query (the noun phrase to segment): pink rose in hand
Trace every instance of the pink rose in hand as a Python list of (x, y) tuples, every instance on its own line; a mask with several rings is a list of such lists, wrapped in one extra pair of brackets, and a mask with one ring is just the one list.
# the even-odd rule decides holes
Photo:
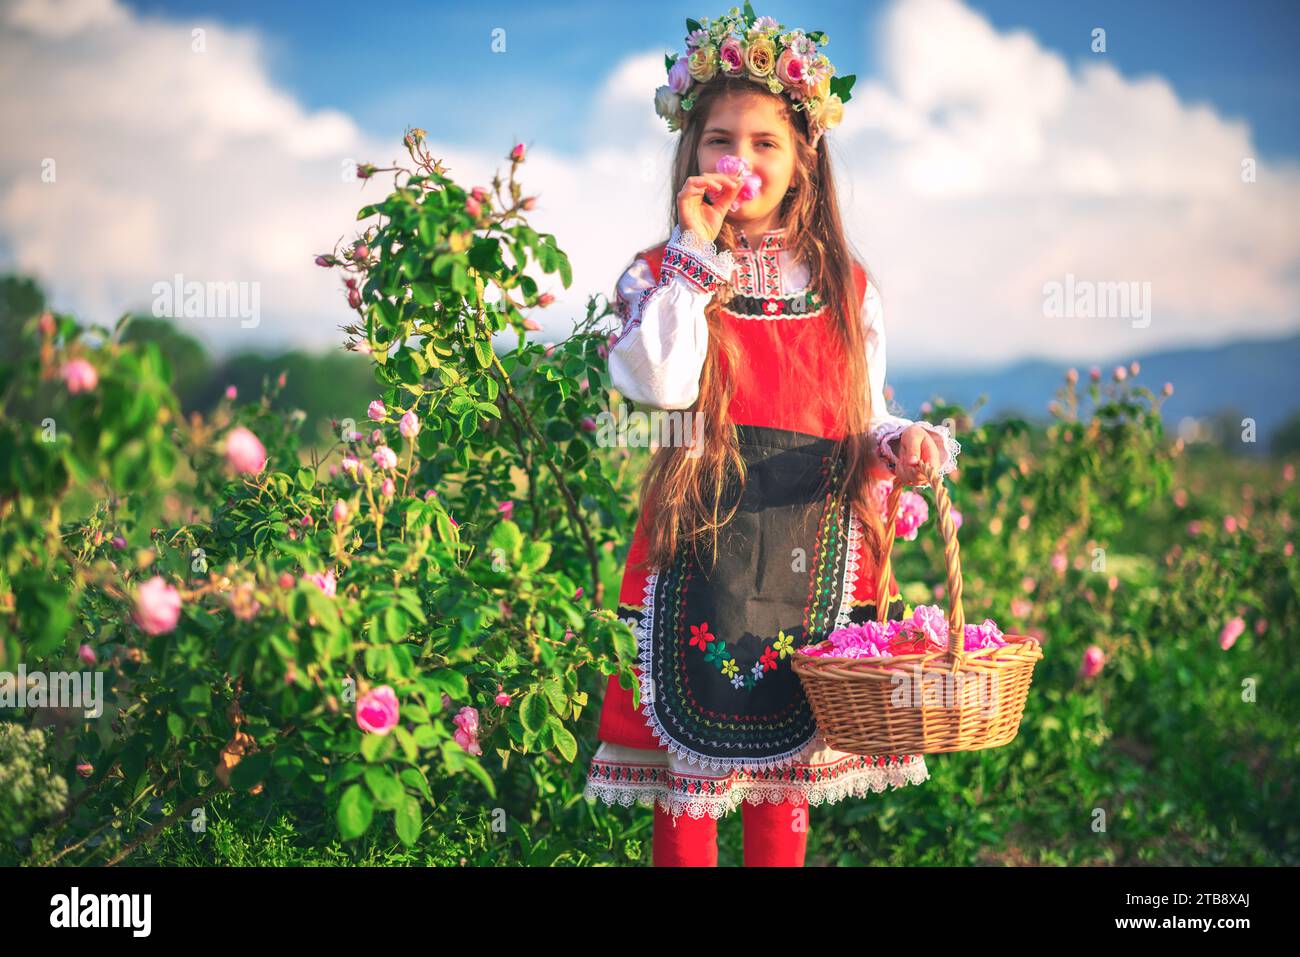
[(761, 178), (752, 173), (750, 166), (744, 159), (733, 154), (727, 154), (720, 158), (716, 165), (716, 171), (728, 176), (740, 174), (742, 178), (742, 186), (731, 206), (730, 211), (734, 212), (738, 210), (741, 204), (756, 197), (761, 190), (762, 182)]

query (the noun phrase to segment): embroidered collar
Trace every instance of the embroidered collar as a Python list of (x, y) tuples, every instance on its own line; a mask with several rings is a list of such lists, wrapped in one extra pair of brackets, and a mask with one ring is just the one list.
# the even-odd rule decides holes
[[(764, 232), (758, 248), (762, 250), (779, 250), (785, 248), (787, 229), (783, 227)], [(738, 230), (738, 236), (737, 241), (740, 249), (751, 249), (748, 238), (742, 230)]]

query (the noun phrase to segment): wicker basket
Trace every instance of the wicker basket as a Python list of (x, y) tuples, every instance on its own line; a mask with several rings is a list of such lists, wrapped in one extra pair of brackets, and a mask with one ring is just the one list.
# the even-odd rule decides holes
[[(935, 493), (947, 569), (949, 640), (947, 650), (882, 658), (839, 658), (793, 654), (792, 666), (802, 682), (821, 733), (832, 748), (852, 754), (885, 755), (971, 751), (1005, 745), (1016, 738), (1036, 663), (1044, 656), (1039, 641), (1032, 637), (1005, 634), (1006, 646), (965, 652), (960, 555), (948, 495), (940, 473), (924, 462), (921, 466)], [(896, 483), (890, 494), (876, 605), (880, 623), (887, 621), (891, 554), (903, 483)]]

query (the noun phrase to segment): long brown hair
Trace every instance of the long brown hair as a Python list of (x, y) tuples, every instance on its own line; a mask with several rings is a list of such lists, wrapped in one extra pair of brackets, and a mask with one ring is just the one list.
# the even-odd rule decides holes
[[(669, 228), (678, 224), (676, 197), (688, 177), (699, 174), (697, 150), (713, 104), (726, 95), (763, 96), (778, 100), (796, 151), (795, 174), (780, 208), (780, 222), (787, 230), (786, 248), (810, 268), (810, 285), (834, 313), (835, 340), (842, 349), (842, 399), (836, 408), (844, 437), (837, 447), (846, 464), (846, 494), (863, 525), (867, 557), (879, 554), (884, 526), (871, 493), (866, 430), (871, 418), (865, 336), (860, 302), (853, 278), (853, 262), (844, 234), (825, 136), (815, 149), (808, 142), (806, 113), (790, 109), (787, 99), (749, 80), (737, 77), (719, 77), (704, 85), (685, 117), (673, 162)], [(730, 476), (743, 482), (746, 471), (733, 424), (726, 413), (737, 384), (727, 370), (741, 370), (741, 348), (718, 313), (735, 291), (724, 285), (706, 307), (709, 341), (694, 412), (701, 420), (701, 450), (693, 456), (683, 444), (661, 446), (653, 455), (641, 484), (641, 508), (654, 508), (653, 521), (647, 523), (648, 565), (667, 568), (681, 542), (695, 548), (709, 535), (716, 560), (718, 530), (735, 515), (735, 506), (724, 516), (719, 514)], [(719, 251), (737, 249), (736, 230), (725, 220), (716, 241)]]

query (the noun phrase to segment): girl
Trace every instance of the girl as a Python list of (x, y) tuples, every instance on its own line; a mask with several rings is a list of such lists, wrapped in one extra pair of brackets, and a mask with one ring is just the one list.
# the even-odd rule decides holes
[[(929, 779), (923, 755), (858, 756), (831, 750), (820, 737), (790, 656), (840, 626), (875, 618), (875, 556), (883, 533), (880, 494), (894, 478), (910, 485), (924, 481), (918, 462), (951, 472), (959, 447), (946, 428), (889, 415), (884, 404), (885, 344), (879, 291), (846, 247), (823, 131), (838, 121), (828, 103), (829, 64), (808, 37), (765, 18), (703, 21), (657, 95), (656, 107), (680, 133), (674, 164), (670, 240), (638, 254), (619, 279), (614, 300), (623, 328), (608, 355), (612, 384), (623, 396), (653, 408), (697, 416), (698, 447), (664, 444), (655, 451), (641, 487), (641, 508), (619, 596), (620, 614), (638, 636), (640, 704), (610, 676), (585, 794), (590, 799), (654, 805), (654, 865), (717, 865), (717, 818), (741, 806), (745, 865), (803, 865), (809, 806)], [(757, 196), (737, 203), (744, 177), (713, 171), (727, 154), (744, 159), (757, 180)], [(890, 618), (902, 618), (903, 604), (892, 577)]]

